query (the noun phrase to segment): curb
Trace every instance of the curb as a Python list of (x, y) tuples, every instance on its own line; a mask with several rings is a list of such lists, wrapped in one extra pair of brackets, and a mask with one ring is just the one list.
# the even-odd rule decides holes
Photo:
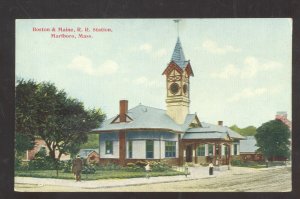
[[(215, 178), (218, 176), (214, 175), (212, 176), (207, 176), (191, 178), (176, 179), (172, 179), (160, 181), (139, 182), (128, 183), (111, 185), (95, 185), (77, 184), (71, 184), (73, 185), (67, 184), (63, 185), (64, 186), (78, 188), (88, 189), (107, 188), (119, 187), (134, 186), (152, 184), (169, 183), (173, 182), (177, 182), (194, 180), (203, 179)], [(15, 184), (21, 184), (36, 185), (41, 186), (39, 185), (46, 186), (60, 186), (62, 185), (51, 184), (43, 184), (36, 182), (19, 182), (15, 181)], [(89, 182), (87, 181), (82, 181), (85, 182)], [(156, 177), (151, 177), (154, 178)], [(75, 185), (77, 186), (74, 186)], [(81, 185), (83, 186), (80, 186)]]

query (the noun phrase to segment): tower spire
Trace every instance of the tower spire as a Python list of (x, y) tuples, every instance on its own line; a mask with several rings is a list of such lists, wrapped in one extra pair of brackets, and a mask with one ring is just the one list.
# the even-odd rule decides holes
[(193, 74), (192, 69), (189, 61), (186, 61), (185, 58), (179, 37), (179, 19), (173, 21), (177, 24), (177, 35), (178, 35), (176, 44), (172, 55), (171, 60), (166, 69), (164, 70), (163, 75), (166, 75), (166, 89), (167, 93), (166, 100), (167, 108), (166, 112), (168, 116), (174, 120), (178, 124), (183, 124), (188, 113), (189, 115), (190, 93), (189, 87), (190, 83), (189, 79)]

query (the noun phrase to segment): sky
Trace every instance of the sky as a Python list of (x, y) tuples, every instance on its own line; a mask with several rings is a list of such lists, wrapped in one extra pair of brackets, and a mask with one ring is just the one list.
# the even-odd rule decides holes
[[(177, 26), (172, 19), (43, 19), (16, 19), (16, 79), (22, 78), (26, 80), (31, 79), (39, 82), (44, 81), (49, 81), (53, 83), (60, 89), (65, 90), (70, 97), (76, 98), (83, 102), (86, 108), (101, 108), (108, 118), (115, 116), (119, 110), (119, 100), (128, 99), (130, 109), (141, 104), (166, 110), (166, 80), (162, 73), (170, 61), (179, 34), (185, 56), (190, 61), (194, 74), (190, 79), (190, 113), (196, 113), (201, 121), (216, 124), (220, 120), (224, 121), (224, 125), (229, 126), (236, 124), (240, 127), (253, 125), (257, 127), (270, 120), (274, 119), (277, 111), (286, 111), (291, 120), (291, 79), (292, 57), (292, 19), (284, 18), (279, 19), (271, 18), (267, 19), (181, 19), (177, 30)], [(77, 38), (52, 38), (50, 34), (59, 34), (72, 35)], [(59, 27), (66, 29), (73, 28), (75, 32), (58, 32)], [(77, 32), (77, 28), (88, 28), (89, 32)], [(80, 33), (91, 36), (91, 38), (79, 38)], [(107, 31), (93, 32), (94, 28), (102, 29)], [(32, 31), (35, 27), (41, 31)], [(49, 27), (50, 31), (41, 30)], [(56, 32), (51, 32), (54, 27)]]

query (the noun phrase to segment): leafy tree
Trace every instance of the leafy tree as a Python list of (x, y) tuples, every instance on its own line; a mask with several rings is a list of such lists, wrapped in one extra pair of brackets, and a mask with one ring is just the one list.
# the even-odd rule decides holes
[(35, 158), (36, 158), (39, 159), (37, 158), (43, 159), (47, 157), (47, 152), (45, 148), (46, 147), (41, 147), (37, 154), (36, 153)]
[[(21, 79), (17, 81), (16, 90), (16, 134), (20, 134), (29, 135), (33, 137), (39, 137), (44, 140), (49, 150), (50, 157), (54, 160), (59, 160), (62, 154), (67, 153), (76, 154), (79, 150), (80, 145), (87, 141), (87, 133), (92, 129), (98, 127), (105, 118), (105, 116), (100, 109), (85, 110), (83, 103), (75, 99), (68, 97), (66, 93), (62, 90), (57, 89), (54, 84), (47, 82), (37, 83), (31, 80), (26, 81)], [(59, 153), (56, 155), (56, 150)]]
[(289, 157), (289, 145), (290, 131), (287, 125), (286, 125), (282, 122), (279, 120), (272, 120), (270, 121), (265, 123), (260, 126), (257, 130), (255, 137), (257, 141), (257, 146), (259, 147), (258, 151), (262, 153), (267, 159), (269, 159), (273, 160), (275, 156), (280, 157), (285, 157), (285, 158)]
[(34, 146), (34, 138), (31, 136), (25, 135), (27, 134), (16, 133), (15, 140), (15, 144), (16, 156), (21, 156), (28, 150), (32, 149)]
[(229, 128), (234, 131), (235, 131), (243, 136), (254, 136), (256, 133), (256, 127), (252, 126), (249, 126), (245, 128), (240, 128), (236, 125), (234, 125)]
[(82, 147), (80, 148), (87, 148), (94, 149), (99, 148), (99, 135), (97, 134), (89, 134), (88, 137), (88, 141), (80, 146)]
[(16, 156), (20, 157), (27, 150), (31, 150), (34, 146), (34, 137), (32, 133), (34, 131), (36, 131), (36, 127), (34, 118), (36, 114), (34, 108), (33, 109), (35, 102), (33, 96), (34, 96), (37, 88), (37, 86), (34, 81), (29, 80), (25, 85), (22, 80), (20, 81), (23, 82), (19, 84), (17, 88), (18, 97), (16, 99), (16, 127), (15, 144)]

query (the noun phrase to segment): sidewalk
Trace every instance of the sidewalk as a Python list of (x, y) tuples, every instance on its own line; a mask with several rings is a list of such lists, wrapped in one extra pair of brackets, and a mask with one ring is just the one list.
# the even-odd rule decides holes
[(15, 184), (32, 184), (40, 186), (48, 185), (57, 186), (63, 186), (90, 189), (102, 188), (119, 187), (150, 184), (163, 183), (183, 181), (202, 179), (209, 178), (214, 178), (218, 176), (220, 177), (226, 175), (231, 175), (244, 174), (254, 172), (259, 172), (260, 169), (256, 169), (237, 167), (233, 167), (229, 170), (214, 171), (214, 175), (210, 176), (208, 172), (208, 167), (204, 167), (198, 166), (200, 167), (189, 167), (190, 174), (186, 178), (184, 175), (176, 176), (172, 176), (150, 177), (149, 179), (145, 178), (116, 179), (111, 179), (95, 180), (76, 182), (74, 180), (58, 179), (43, 178), (21, 177), (15, 177)]

